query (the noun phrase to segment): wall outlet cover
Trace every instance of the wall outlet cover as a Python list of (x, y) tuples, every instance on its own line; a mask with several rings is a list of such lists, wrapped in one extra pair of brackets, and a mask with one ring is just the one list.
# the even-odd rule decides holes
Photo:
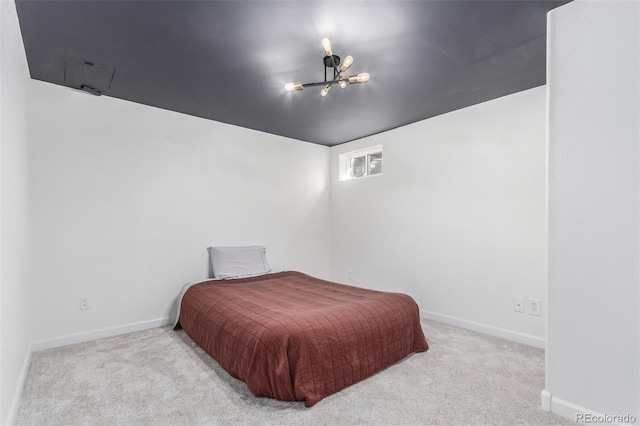
[(86, 310), (90, 308), (89, 303), (89, 298), (86, 296), (82, 296), (79, 298), (79, 302), (80, 306), (79, 305), (80, 310)]
[(531, 315), (537, 316), (541, 316), (542, 308), (540, 299), (535, 299), (529, 298), (531, 299), (527, 299), (527, 313)]

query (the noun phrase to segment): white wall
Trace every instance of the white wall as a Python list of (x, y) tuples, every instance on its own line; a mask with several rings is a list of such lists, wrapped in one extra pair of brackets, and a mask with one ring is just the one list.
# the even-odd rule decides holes
[(0, 25), (1, 39), (0, 64), (0, 252), (0, 425), (11, 421), (18, 401), (31, 352), (31, 313), (29, 277), (31, 266), (29, 262), (29, 169), (28, 164), (29, 146), (28, 141), (29, 75), (15, 8), (14, 1), (0, 1)]
[[(207, 245), (264, 244), (273, 269), (295, 269), (326, 278), (330, 272), (330, 190), (328, 176), (329, 148), (106, 97), (96, 97), (34, 80), (32, 88), (33, 96), (34, 266), (34, 340), (36, 349), (161, 324), (175, 315), (174, 302), (183, 284), (208, 277)], [(91, 309), (79, 311), (79, 296), (89, 296)], [(112, 326), (117, 329), (95, 332)]]
[(546, 390), (543, 394), (543, 407), (575, 420), (575, 412), (591, 411), (613, 415), (634, 414), (640, 422), (640, 249), (640, 176), (639, 172), (640, 116), (640, 4), (636, 2), (597, 2), (577, 0), (551, 12), (548, 19), (549, 159), (549, 249), (547, 363)]
[[(385, 290), (401, 291), (412, 295), (420, 306), (422, 315), (537, 345), (543, 345), (544, 323), (542, 318), (514, 312), (512, 297), (517, 296), (544, 299), (545, 284), (545, 87), (539, 87), (332, 148), (332, 279)], [(378, 144), (383, 144), (383, 175), (345, 181), (338, 181), (338, 154)], [(353, 280), (347, 279), (351, 269)]]

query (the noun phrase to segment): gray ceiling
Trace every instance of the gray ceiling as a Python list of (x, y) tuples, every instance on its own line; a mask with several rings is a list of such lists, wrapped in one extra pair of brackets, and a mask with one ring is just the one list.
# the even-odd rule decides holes
[[(367, 136), (461, 108), (545, 84), (546, 12), (568, 0), (552, 1), (196, 1), (43, 1), (17, 0), (17, 8), (31, 75), (35, 79), (77, 88), (84, 84), (109, 96), (297, 139), (330, 146)], [(368, 71), (372, 77), (368, 83), (349, 85), (344, 90), (335, 85), (326, 97), (319, 97), (320, 87), (307, 88), (298, 92), (284, 92), (285, 82), (315, 82), (324, 80), (323, 51), (319, 40), (328, 36), (338, 57), (354, 56), (354, 63), (347, 75)]]

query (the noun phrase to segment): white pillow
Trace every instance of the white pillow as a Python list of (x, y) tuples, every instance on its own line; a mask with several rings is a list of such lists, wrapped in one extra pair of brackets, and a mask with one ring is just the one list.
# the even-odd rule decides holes
[(241, 277), (264, 274), (270, 272), (271, 268), (266, 259), (266, 248), (263, 246), (238, 246), (236, 247), (208, 247), (211, 263), (214, 278), (220, 278), (220, 279)]

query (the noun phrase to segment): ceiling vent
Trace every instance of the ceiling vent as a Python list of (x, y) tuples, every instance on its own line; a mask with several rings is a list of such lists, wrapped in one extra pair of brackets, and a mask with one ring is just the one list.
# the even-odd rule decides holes
[(99, 96), (106, 92), (111, 86), (115, 73), (115, 68), (96, 64), (89, 61), (66, 60), (65, 64), (64, 85), (77, 89)]

